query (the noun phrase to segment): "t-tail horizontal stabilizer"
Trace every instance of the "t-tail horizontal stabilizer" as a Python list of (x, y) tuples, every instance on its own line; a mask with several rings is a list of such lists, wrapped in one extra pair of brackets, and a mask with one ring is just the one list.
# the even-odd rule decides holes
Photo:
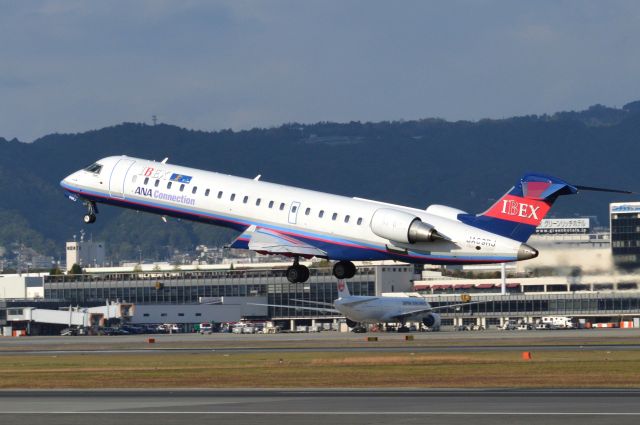
[(602, 188), (586, 186), (578, 185), (573, 186), (575, 187), (579, 190), (586, 191), (590, 191), (607, 192), (612, 193), (631, 194), (638, 194), (635, 192), (626, 190), (614, 189)]
[(581, 190), (630, 194), (634, 192), (615, 189), (608, 189), (576, 185), (572, 185), (556, 177), (537, 173), (528, 173), (523, 176), (514, 187), (483, 213), (478, 215), (466, 214), (459, 214), (458, 219), (465, 223), (484, 230), (525, 243), (549, 211), (556, 200), (559, 196), (576, 194)]

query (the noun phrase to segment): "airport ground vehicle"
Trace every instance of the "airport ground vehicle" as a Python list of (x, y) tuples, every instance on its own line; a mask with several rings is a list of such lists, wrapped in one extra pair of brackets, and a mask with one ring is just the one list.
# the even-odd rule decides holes
[(548, 324), (554, 328), (565, 329), (572, 329), (576, 327), (571, 317), (561, 316), (546, 316), (541, 318), (541, 323)]
[(548, 323), (539, 323), (535, 325), (535, 329), (538, 330), (548, 330), (555, 329), (555, 327)]
[(513, 330), (517, 329), (517, 325), (515, 322), (511, 321), (506, 321), (500, 328), (500, 329), (505, 330)]
[(211, 323), (205, 323), (200, 323), (199, 326), (199, 333), (204, 334), (210, 334), (213, 332), (213, 328)]
[(518, 325), (516, 329), (519, 330), (533, 330), (535, 326), (529, 323), (522, 323)]
[(167, 324), (169, 323), (165, 324), (158, 325), (157, 330), (159, 332), (172, 333), (176, 333), (181, 331), (180, 325), (176, 324)]

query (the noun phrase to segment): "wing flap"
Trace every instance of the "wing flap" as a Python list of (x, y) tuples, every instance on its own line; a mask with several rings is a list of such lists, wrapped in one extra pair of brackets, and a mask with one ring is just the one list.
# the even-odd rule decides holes
[(271, 254), (290, 255), (298, 255), (306, 257), (326, 257), (326, 252), (314, 246), (295, 238), (273, 230), (252, 226), (244, 232), (231, 244), (230, 248), (236, 248), (249, 249), (258, 252)]

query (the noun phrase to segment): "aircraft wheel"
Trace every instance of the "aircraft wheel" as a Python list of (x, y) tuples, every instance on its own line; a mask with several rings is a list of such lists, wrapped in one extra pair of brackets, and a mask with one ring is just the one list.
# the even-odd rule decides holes
[(288, 267), (286, 272), (287, 280), (291, 283), (302, 283), (308, 280), (310, 274), (309, 270), (306, 266), (298, 265), (295, 265)]
[(309, 271), (308, 267), (301, 265), (298, 266), (300, 272), (300, 276), (298, 282), (301, 283), (305, 282), (309, 279), (310, 275), (310, 271)]
[(355, 276), (356, 271), (356, 267), (352, 262), (348, 261), (339, 261), (334, 265), (333, 270), (333, 274), (336, 278), (341, 279), (349, 279)]
[(90, 213), (83, 215), (83, 222), (86, 224), (90, 224), (95, 222), (96, 220), (96, 215), (94, 214), (88, 214)]
[(299, 283), (301, 278), (303, 277), (303, 271), (302, 271), (300, 266), (296, 265), (295, 265), (288, 267), (286, 273), (287, 280), (291, 283)]

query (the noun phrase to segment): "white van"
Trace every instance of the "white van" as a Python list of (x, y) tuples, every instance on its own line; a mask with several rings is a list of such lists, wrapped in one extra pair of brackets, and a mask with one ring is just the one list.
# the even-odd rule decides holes
[(210, 334), (213, 332), (213, 328), (211, 323), (200, 323), (199, 328), (199, 332), (202, 334)]

